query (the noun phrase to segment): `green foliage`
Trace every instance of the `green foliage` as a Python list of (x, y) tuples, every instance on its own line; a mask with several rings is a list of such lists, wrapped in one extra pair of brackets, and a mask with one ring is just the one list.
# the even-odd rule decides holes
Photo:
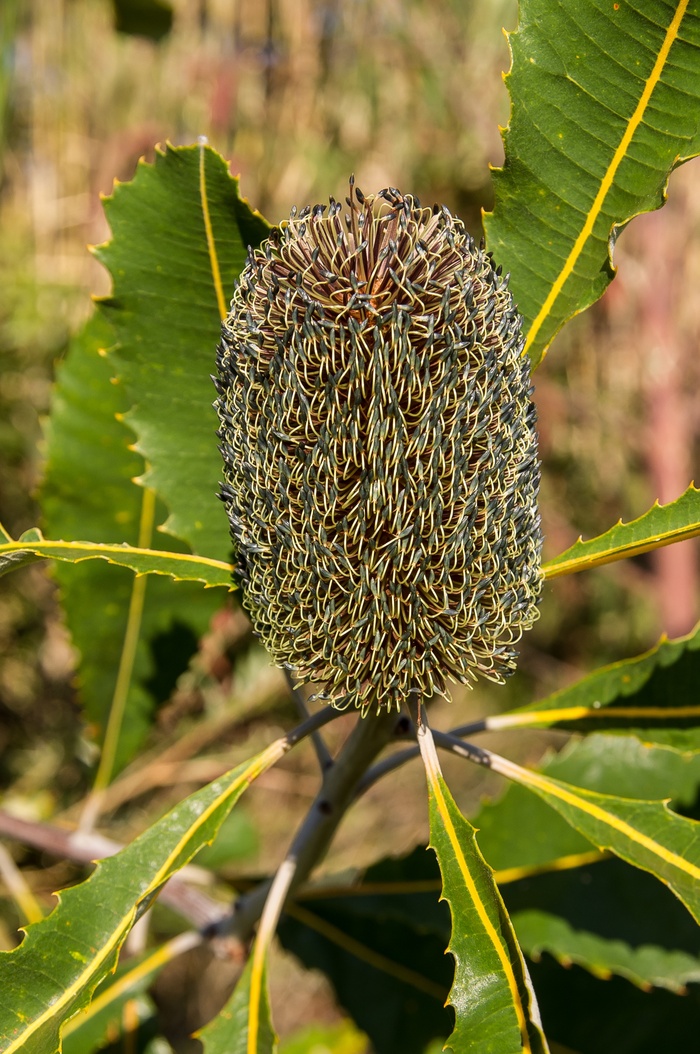
[(580, 681), (551, 695), (546, 699), (488, 721), (490, 728), (535, 726), (568, 729), (582, 732), (600, 730), (637, 736), (642, 742), (655, 743), (680, 752), (700, 750), (700, 713), (695, 689), (700, 673), (700, 627), (687, 636), (673, 641), (663, 639), (644, 655), (598, 669)]
[(491, 763), (494, 770), (515, 780), (538, 795), (599, 849), (609, 849), (630, 863), (650, 871), (667, 884), (700, 923), (700, 824), (671, 812), (663, 801), (639, 800), (594, 792), (521, 768), (506, 760), (493, 757)]
[(684, 952), (672, 951), (649, 945), (633, 949), (621, 941), (612, 941), (594, 934), (576, 931), (564, 920), (545, 911), (529, 910), (512, 915), (513, 923), (521, 947), (532, 958), (540, 958), (543, 952), (548, 952), (565, 966), (575, 963), (586, 967), (594, 975), (607, 978), (613, 973), (626, 978), (646, 990), (656, 985), (684, 995), (686, 983), (700, 981), (700, 960)]
[(62, 893), (59, 904), (48, 918), (31, 926), (22, 945), (12, 953), (5, 953), (0, 959), (0, 1039), (5, 1045), (2, 1050), (42, 1054), (59, 1049), (61, 1025), (88, 1002), (97, 984), (115, 967), (120, 948), (134, 923), (169, 877), (182, 867), (205, 844), (211, 842), (228, 813), (250, 782), (279, 756), (269, 750), (187, 798), (119, 854), (103, 861), (87, 881)]
[[(453, 1013), (444, 1008), (453, 975), (453, 966), (444, 953), (449, 934), (449, 924), (436, 925), (433, 910), (428, 919), (406, 910), (401, 897), (363, 897), (348, 889), (348, 895), (315, 900), (311, 897), (292, 907), (279, 925), (279, 939), (306, 967), (322, 970), (330, 980), (340, 1003), (369, 1037), (376, 1054), (391, 1054), (399, 1048), (409, 1054), (421, 1054), (431, 1037), (446, 1037), (453, 1030)], [(381, 862), (367, 873), (368, 881), (375, 880), (382, 867)], [(429, 874), (438, 887), (439, 877), (434, 867)], [(431, 907), (437, 904), (437, 887), (429, 900)], [(422, 907), (426, 897), (418, 899)]]
[[(164, 658), (169, 667), (166, 680), (172, 686), (185, 668), (223, 595), (201, 589), (201, 578), (194, 561), (183, 567), (185, 545), (154, 528), (166, 514), (133, 479), (143, 472), (143, 459), (130, 448), (134, 437), (120, 419), (128, 407), (122, 385), (111, 384), (113, 369), (105, 350), (113, 341), (113, 333), (98, 313), (72, 342), (65, 360), (59, 367), (46, 439), (47, 462), (41, 497), (45, 527), (51, 538), (79, 538), (118, 549), (128, 544), (133, 560), (118, 570), (108, 565), (123, 561), (121, 552), (74, 567), (60, 560), (54, 568), (72, 641), (81, 653), (80, 676), (81, 701), (102, 742), (111, 711), (120, 704), (120, 668), (124, 663), (125, 639), (136, 632), (137, 638), (114, 753), (114, 770), (119, 770), (138, 750), (151, 724), (156, 704), (165, 701), (148, 687), (158, 676), (157, 642), (174, 642)], [(166, 561), (155, 551), (156, 566), (171, 567), (170, 577), (194, 577), (198, 583), (179, 584), (176, 589), (162, 572), (140, 581), (130, 572), (148, 567), (148, 556), (132, 552), (145, 544), (155, 550), (163, 548)], [(77, 560), (90, 549), (76, 543), (64, 551)], [(227, 576), (227, 569), (208, 567), (207, 572)]]
[[(341, 750), (332, 770), (337, 799), (317, 798), (294, 837), (292, 890), (279, 926), (280, 941), (306, 966), (324, 971), (340, 1002), (380, 1054), (422, 1054), (436, 1038), (456, 1054), (546, 1053), (546, 1034), (580, 1054), (680, 1049), (699, 1000), (700, 961), (694, 919), (700, 919), (700, 826), (695, 818), (700, 787), (699, 629), (679, 640), (664, 640), (646, 654), (604, 667), (539, 702), (473, 723), (471, 733), (536, 728), (582, 734), (532, 769), (451, 737), (441, 742), (510, 780), (508, 791), (468, 822), (445, 785), (426, 730), (417, 729), (428, 776), (430, 843), (438, 859), (421, 849), (404, 858), (380, 860), (349, 884), (308, 881), (346, 807), (363, 779)], [(135, 754), (151, 724), (162, 674), (172, 687), (223, 595), (202, 586), (231, 587), (231, 548), (224, 511), (216, 496), (220, 475), (211, 379), (220, 324), (249, 246), (259, 245), (269, 225), (241, 199), (224, 159), (203, 144), (161, 150), (105, 203), (113, 239), (97, 251), (114, 285), (59, 367), (47, 435), (42, 525), (14, 539), (0, 527), (0, 574), (53, 558), (68, 626), (83, 656), (80, 683), (85, 711), (102, 729), (115, 721), (108, 768), (97, 775), (100, 790)], [(512, 36), (511, 113), (504, 168), (495, 174), (496, 205), (486, 222), (488, 246), (506, 271), (527, 325), (527, 349), (537, 363), (561, 324), (599, 297), (614, 274), (610, 252), (618, 232), (633, 215), (660, 206), (670, 169), (699, 149), (700, 23), (695, 3), (522, 0), (520, 29)], [(119, 965), (130, 985), (111, 982), (125, 938), (168, 880), (217, 835), (236, 800), (252, 780), (335, 713), (322, 711), (317, 718), (181, 802), (84, 881), (63, 891), (52, 914), (31, 926), (19, 948), (0, 956), (0, 1044), (3, 1050), (55, 1054), (66, 1026), (68, 1054), (86, 1054), (119, 1035), (129, 1045), (144, 1038), (121, 1012), (135, 994), (139, 1020), (156, 1035), (161, 1027), (144, 986), (162, 967), (167, 955)], [(680, 498), (565, 551), (544, 568), (551, 580), (691, 537), (700, 531), (698, 492), (692, 485)], [(272, 1054), (276, 1045), (262, 956), (249, 959), (223, 1009), (199, 1033), (206, 1053)], [(244, 960), (268, 889), (265, 879), (240, 894), (218, 935)], [(239, 838), (227, 823), (220, 842), (196, 861), (211, 873), (229, 865)], [(199, 927), (203, 894), (183, 884), (185, 917)], [(86, 829), (70, 838), (60, 827), (47, 829), (78, 860)], [(357, 1032), (348, 1040), (327, 1043), (336, 1054), (355, 1054)], [(317, 1038), (311, 1033), (282, 1049), (313, 1051)], [(185, 933), (188, 948), (212, 934)], [(207, 918), (226, 909), (209, 897)], [(97, 1013), (84, 1012), (100, 984)], [(315, 740), (323, 771), (328, 747)], [(235, 891), (219, 876), (224, 898)]]
[(114, 358), (117, 375), (123, 381), (131, 408), (124, 418), (137, 435), (137, 449), (149, 465), (141, 481), (155, 490), (171, 511), (164, 529), (187, 542), (195, 553), (224, 561), (231, 550), (224, 511), (215, 499), (221, 474), (216, 448), (216, 415), (209, 408), (215, 395), (211, 379), (220, 326), (249, 245), (256, 246), (269, 230), (267, 224), (238, 195), (238, 181), (232, 178), (223, 159), (209, 148), (202, 145), (158, 151), (154, 165), (141, 164), (132, 183), (118, 185), (104, 207), (114, 237), (95, 253), (113, 276), (112, 296), (100, 304), (113, 326), (119, 346)]
[(266, 972), (263, 972), (263, 982), (260, 1000), (254, 1000), (256, 1027), (255, 1040), (250, 1039), (251, 993), (251, 978), (253, 963), (252, 957), (248, 962), (229, 1001), (216, 1018), (197, 1034), (202, 1041), (205, 1054), (274, 1054), (277, 1048), (277, 1038), (272, 1025), (267, 989)]
[(39, 529), (34, 528), (24, 532), (19, 540), (15, 540), (0, 527), (0, 576), (42, 559), (50, 559), (72, 563), (79, 563), (86, 560), (99, 559), (115, 565), (128, 568), (138, 575), (155, 574), (169, 576), (179, 581), (196, 581), (208, 586), (224, 586), (231, 588), (231, 565), (222, 561), (181, 553), (131, 547), (125, 544), (46, 540)]
[(662, 506), (657, 502), (650, 510), (635, 520), (626, 524), (621, 521), (609, 530), (596, 538), (585, 541), (581, 538), (567, 550), (545, 563), (544, 568), (547, 579), (592, 568), (617, 560), (637, 556), (661, 546), (697, 536), (700, 532), (700, 491), (692, 485), (677, 500)]
[(696, 101), (700, 95), (700, 66), (697, 61), (700, 25), (694, 5), (685, 0), (633, 0), (616, 5), (608, 0), (562, 0), (522, 0), (518, 32), (509, 35), (513, 64), (507, 80), (512, 105), (509, 125), (504, 137), (506, 164), (494, 173), (496, 202), (493, 213), (484, 217), (488, 247), (511, 275), (512, 289), (526, 323), (528, 353), (538, 363), (559, 328), (569, 319), (599, 298), (613, 277), (612, 247), (618, 234), (633, 215), (661, 207), (670, 170), (700, 150)]
[(463, 818), (441, 776), (428, 766), (431, 846), (436, 852), (442, 876), (442, 894), (449, 904), (452, 915), (452, 934), (448, 948), (455, 958), (455, 976), (449, 999), (455, 1011), (455, 1029), (446, 1044), (458, 1054), (487, 1050), (496, 1054), (506, 1054), (520, 1047), (544, 1053), (548, 1048), (537, 1022), (527, 970), (510, 921), (488, 865), (477, 847), (475, 829)]

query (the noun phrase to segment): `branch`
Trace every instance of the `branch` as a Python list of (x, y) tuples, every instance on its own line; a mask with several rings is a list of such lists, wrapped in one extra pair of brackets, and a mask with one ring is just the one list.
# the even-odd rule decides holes
[[(124, 846), (95, 832), (85, 832), (66, 830), (49, 824), (24, 820), (0, 809), (0, 835), (59, 857), (79, 864), (90, 865), (100, 858), (117, 854)], [(200, 891), (187, 884), (182, 872), (168, 881), (160, 893), (160, 899), (190, 923), (198, 928), (207, 927), (222, 916), (221, 905)]]
[[(30, 845), (59, 857), (83, 864), (92, 864), (96, 859), (113, 855), (123, 849), (122, 845), (93, 831), (68, 830), (48, 824), (23, 820), (0, 809), (0, 834), (26, 845)], [(183, 876), (196, 873), (201, 870), (190, 865), (168, 880), (160, 894), (161, 900), (175, 910), (191, 924), (201, 929), (208, 929), (221, 918), (222, 909), (220, 904), (187, 884)], [(316, 730), (339, 716), (339, 712), (328, 707), (314, 714), (284, 736), (284, 753)]]
[[(322, 773), (333, 765), (333, 758), (320, 732), (314, 731), (311, 736), (320, 767)], [(299, 689), (296, 685), (290, 672), (285, 668), (284, 673), (292, 696), (296, 704), (299, 714), (303, 718), (309, 718), (309, 712), (306, 701)]]
[[(376, 782), (392, 771), (419, 756), (420, 750), (417, 745), (395, 753), (377, 763), (369, 769), (358, 785), (355, 797), (360, 797)], [(458, 737), (470, 735), (488, 730), (488, 719), (480, 719), (480, 720), (459, 726), (451, 730), (448, 734), (452, 737)], [(437, 732), (434, 737), (437, 743)], [(422, 708), (422, 714), (426, 709)]]
[[(305, 881), (312, 870), (322, 859), (347, 809), (356, 797), (357, 788), (371, 761), (392, 739), (405, 736), (410, 730), (410, 724), (404, 716), (389, 713), (365, 718), (359, 718), (354, 728), (330, 769), (325, 772), (321, 789), (295, 836), (284, 861), (295, 860), (295, 870), (285, 894), (287, 899)], [(273, 881), (268, 878), (238, 899), (231, 914), (215, 926), (212, 935), (223, 936), (233, 935), (244, 942), (248, 940), (262, 911)]]

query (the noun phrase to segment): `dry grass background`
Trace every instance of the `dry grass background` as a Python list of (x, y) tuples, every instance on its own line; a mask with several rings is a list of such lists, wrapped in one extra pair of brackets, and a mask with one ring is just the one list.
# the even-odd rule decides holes
[[(177, 0), (172, 32), (160, 43), (116, 33), (108, 0), (2, 0), (0, 27), (0, 519), (15, 533), (38, 522), (33, 492), (41, 471), (41, 416), (48, 411), (54, 363), (91, 309), (90, 294), (108, 292), (107, 277), (84, 247), (108, 238), (99, 195), (133, 174), (138, 157), (152, 158), (156, 142), (189, 143), (202, 134), (229, 159), (251, 204), (277, 222), (296, 205), (340, 195), (351, 171), (367, 192), (389, 184), (447, 204), (478, 234), (481, 208), (492, 204), (488, 166), (503, 159), (498, 124), (507, 122), (508, 99), (499, 74), (510, 62), (501, 26), (516, 27), (515, 0)], [(543, 513), (549, 553), (647, 509), (657, 494), (667, 501), (688, 486), (698, 454), (699, 197), (696, 162), (674, 176), (665, 215), (642, 220), (621, 237), (616, 254), (622, 273), (599, 306), (567, 327), (536, 377), (544, 464)], [(31, 818), (73, 817), (89, 782), (71, 679), (74, 660), (46, 568), (36, 566), (8, 580), (0, 595), (0, 774), (9, 802)], [(523, 648), (522, 673), (505, 691), (482, 689), (436, 707), (435, 722), (450, 725), (560, 686), (597, 663), (640, 651), (664, 629), (683, 633), (697, 617), (697, 545), (692, 544), (548, 587), (540, 621)], [(214, 630), (200, 663), (163, 713), (138, 779), (132, 772), (109, 833), (126, 840), (168, 805), (274, 736), (293, 719), (282, 683), (250, 640), (239, 616), (230, 612)], [(403, 852), (427, 837), (422, 773), (412, 765), (374, 789), (346, 819), (325, 868), (362, 866), (381, 852)], [(253, 872), (273, 865), (317, 782), (313, 755), (303, 747), (265, 778), (246, 801), (247, 814), (261, 832), (259, 847), (242, 865)], [(281, 956), (272, 977), (278, 1024), (285, 1034), (309, 1018), (336, 1015), (323, 981), (308, 980), (299, 996), (299, 971)], [(80, 874), (72, 865), (27, 852), (19, 856), (37, 893), (48, 906), (50, 890)], [(468, 811), (499, 786), (451, 758), (444, 765), (459, 802)], [(163, 770), (164, 751), (249, 705), (249, 713), (216, 739), (193, 736), (176, 766)], [(520, 734), (497, 745), (520, 760), (536, 760), (543, 739)], [(0, 941), (6, 948), (16, 941), (14, 909), (1, 888)], [(331, 731), (337, 744), (351, 719), (343, 717)]]

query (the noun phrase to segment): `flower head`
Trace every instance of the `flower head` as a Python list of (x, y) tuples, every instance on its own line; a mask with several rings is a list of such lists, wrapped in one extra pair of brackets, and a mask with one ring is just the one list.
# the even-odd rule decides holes
[(449, 675), (469, 685), (480, 675), (499, 682), (514, 669), (518, 638), (535, 621), (541, 584), (537, 445), (527, 357), (522, 356), (521, 321), (500, 270), (445, 207), (422, 208), (417, 199), (391, 188), (367, 198), (351, 183), (346, 212), (335, 200), (295, 213), (249, 256), (236, 287), (219, 349), (218, 408), (225, 480), (222, 490), (253, 626), (277, 662), (307, 681), (325, 682), (322, 696), (338, 707), (397, 708), (414, 692), (427, 697), (444, 690)]

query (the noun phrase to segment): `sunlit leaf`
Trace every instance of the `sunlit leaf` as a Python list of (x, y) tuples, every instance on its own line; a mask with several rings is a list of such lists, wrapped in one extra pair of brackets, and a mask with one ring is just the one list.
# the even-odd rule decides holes
[(594, 792), (521, 767), (496, 755), (490, 755), (490, 764), (494, 770), (533, 791), (598, 848), (611, 850), (629, 863), (647, 870), (666, 883), (696, 918), (700, 922), (700, 823), (672, 812), (663, 801), (645, 801)]
[(47, 918), (29, 927), (24, 942), (14, 951), (0, 955), (0, 1046), (5, 1054), (52, 1054), (59, 1049), (60, 1026), (88, 1002), (95, 987), (115, 967), (119, 950), (137, 917), (145, 910), (166, 879), (187, 862), (200, 847), (211, 840), (246, 786), (284, 754), (284, 741), (278, 741), (262, 753), (185, 799), (120, 853), (101, 862), (88, 880), (61, 893), (59, 904)]
[(162, 498), (170, 511), (166, 529), (187, 542), (194, 552), (226, 562), (230, 552), (229, 530), (222, 504), (217, 497), (221, 472), (216, 436), (217, 420), (211, 405), (216, 394), (211, 380), (222, 319), (232, 295), (234, 281), (243, 266), (248, 245), (258, 245), (269, 226), (239, 196), (238, 181), (230, 176), (225, 160), (206, 146), (169, 147), (156, 153), (155, 164), (141, 163), (132, 182), (117, 185), (104, 207), (112, 232), (112, 240), (96, 252), (113, 277), (113, 295), (100, 305), (114, 327), (119, 347), (114, 356), (115, 371), (125, 384), (130, 409), (125, 419), (137, 435), (137, 448), (149, 466), (142, 480)]
[(628, 523), (620, 522), (603, 534), (586, 542), (581, 538), (572, 546), (556, 557), (547, 561), (542, 567), (548, 579), (585, 570), (615, 561), (639, 555), (669, 544), (700, 535), (700, 491), (691, 485), (685, 493), (675, 501), (664, 505), (657, 503), (641, 517)]
[(492, 730), (516, 727), (555, 727), (579, 731), (601, 730), (635, 735), (645, 742), (661, 744), (682, 752), (700, 749), (700, 704), (696, 687), (700, 678), (700, 626), (687, 636), (671, 641), (665, 638), (644, 655), (598, 669), (580, 681), (542, 700), (506, 714), (489, 717), (485, 725)]
[(636, 214), (660, 207), (670, 170), (700, 149), (700, 20), (693, 0), (557, 0), (521, 0), (518, 31), (510, 36), (512, 67), (507, 79), (512, 108), (505, 139), (505, 166), (494, 173), (496, 208), (485, 219), (488, 247), (511, 277), (511, 287), (525, 322), (528, 351), (536, 363), (564, 322), (600, 297), (614, 274), (610, 251), (618, 231)]
[(455, 1028), (446, 1045), (457, 1054), (488, 1050), (494, 1054), (510, 1054), (517, 1050), (544, 1052), (548, 1047), (538, 1023), (536, 1007), (523, 958), (491, 869), (485, 861), (477, 845), (475, 828), (465, 820), (457, 808), (436, 764), (430, 760), (431, 751), (422, 747), (428, 780), (430, 823), (430, 844), (437, 856), (442, 876), (442, 894), (449, 904), (452, 916), (452, 933), (448, 949), (455, 958), (455, 976), (449, 999), (455, 1011)]
[(150, 574), (165, 575), (180, 581), (196, 581), (208, 586), (222, 586), (231, 587), (231, 565), (221, 561), (185, 553), (177, 553), (126, 545), (77, 541), (46, 540), (38, 529), (31, 529), (23, 534), (19, 540), (4, 541), (0, 543), (0, 575), (11, 571), (39, 559), (53, 559), (73, 563), (79, 563), (85, 560), (100, 559), (115, 565), (128, 568), (140, 575)]

